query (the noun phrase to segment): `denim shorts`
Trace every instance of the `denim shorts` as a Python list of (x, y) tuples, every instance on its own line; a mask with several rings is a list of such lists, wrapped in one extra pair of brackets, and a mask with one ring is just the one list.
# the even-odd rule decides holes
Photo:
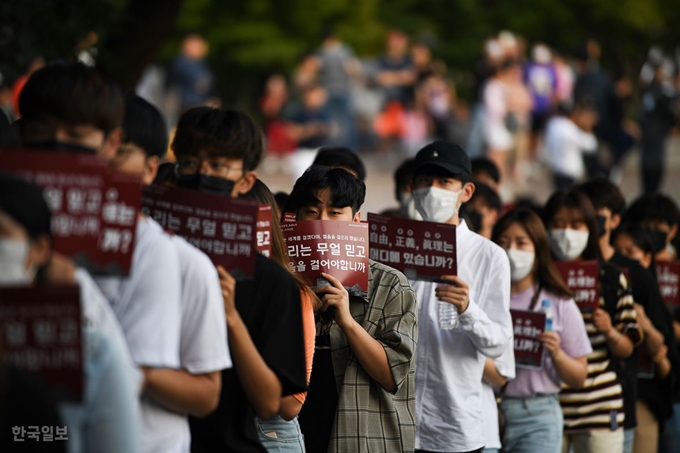
[(506, 422), (505, 435), (502, 441), (504, 453), (562, 453), (563, 415), (558, 396), (554, 394), (524, 398), (511, 398), (505, 397), (501, 403), (501, 407), (504, 413)]
[(259, 439), (263, 446), (271, 453), (305, 453), (304, 438), (301, 432), (297, 417), (290, 421), (285, 421), (278, 414), (266, 420), (256, 419)]

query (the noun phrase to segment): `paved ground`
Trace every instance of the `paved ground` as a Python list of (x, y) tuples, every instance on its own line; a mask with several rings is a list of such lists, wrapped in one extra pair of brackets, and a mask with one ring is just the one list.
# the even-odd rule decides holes
[[(397, 154), (367, 154), (361, 155), (367, 167), (367, 196), (362, 212), (378, 212), (390, 207), (396, 206), (392, 173), (402, 161), (402, 157)], [(669, 141), (667, 152), (667, 169), (661, 190), (680, 202), (680, 138), (676, 137)], [(640, 193), (639, 152), (634, 151), (628, 157), (623, 167), (623, 175), (620, 185), (627, 199), (632, 200)], [(552, 192), (552, 187), (546, 170), (538, 169), (532, 177), (527, 178), (527, 192), (538, 202), (544, 203)], [(261, 179), (274, 191), (284, 191), (288, 192), (292, 189), (293, 179), (291, 175), (278, 171), (272, 174), (265, 174), (261, 172)]]

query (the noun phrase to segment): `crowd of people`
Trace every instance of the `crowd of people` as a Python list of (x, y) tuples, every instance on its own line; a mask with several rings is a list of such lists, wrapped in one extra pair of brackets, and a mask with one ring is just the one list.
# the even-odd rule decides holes
[[(330, 32), (319, 51), (304, 58), (293, 80), (302, 97), (299, 109), (281, 122), (289, 85), (282, 76), (271, 77), (260, 105), (268, 118), (262, 129), (244, 112), (194, 103), (188, 96), (171, 140), (160, 110), (135, 93), (124, 93), (105, 75), (81, 63), (51, 63), (35, 69), (22, 86), (16, 111), (22, 116), (12, 124), (0, 115), (0, 143), (23, 151), (93, 154), (106, 161), (112, 172), (139, 176), (143, 185), (162, 185), (231, 198), (254, 199), (273, 208), (271, 257), (256, 254), (253, 278), (238, 279), (180, 236), (168, 234), (154, 219), (139, 213), (129, 276), (94, 276), (53, 249), (50, 209), (40, 189), (20, 176), (0, 172), (0, 285), (78, 285), (81, 293), (84, 389), (82, 402), (62, 401), (6, 360), (0, 374), (0, 441), (3, 451), (35, 451), (35, 444), (15, 442), (22, 426), (67, 425), (69, 441), (40, 444), (45, 451), (96, 452), (495, 452), (674, 452), (680, 450), (680, 312), (664, 303), (655, 270), (657, 261), (677, 260), (679, 209), (675, 201), (646, 183), (647, 192), (628, 206), (617, 184), (602, 176), (587, 178), (587, 168), (601, 168), (602, 161), (587, 159), (604, 140), (614, 149), (626, 130), (622, 118), (605, 117), (598, 96), (607, 80), (596, 65), (594, 44), (577, 75), (545, 45), (535, 45), (530, 62), (524, 62), (521, 41), (507, 32), (488, 40), (480, 72), (481, 106), (471, 116), (482, 119), (483, 149), (473, 149), (473, 132), (457, 135), (455, 92), (423, 43), (410, 46), (403, 32), (389, 34), (387, 54), (376, 63), (372, 79), (383, 95), (370, 126), (381, 138), (404, 141), (413, 155), (394, 173), (399, 208), (384, 212), (392, 217), (454, 225), (457, 272), (430, 282), (408, 277), (388, 265), (370, 259), (366, 295), (351, 295), (335, 275), (320, 274), (328, 282), (313, 289), (292, 270), (280, 223), (284, 212), (301, 221), (365, 221), (366, 169), (357, 153), (362, 129), (353, 104), (355, 79), (366, 72), (347, 45)], [(543, 207), (522, 201), (508, 206), (501, 195), (505, 182), (516, 177), (507, 155), (531, 156), (544, 140), (557, 189)], [(545, 352), (540, 367), (531, 370), (515, 363), (512, 310), (550, 311), (551, 326), (538, 337)], [(289, 193), (272, 194), (257, 174), (267, 155), (300, 148), (312, 158), (293, 163), (299, 176)], [(557, 265), (596, 261), (599, 298), (595, 310), (581, 312)], [(652, 63), (642, 71), (649, 85), (650, 115), (671, 114), (671, 103), (658, 105), (670, 86), (663, 65)], [(659, 162), (643, 161), (643, 170), (658, 183)], [(652, 375), (639, 373), (643, 358), (651, 363)], [(212, 81), (203, 77), (206, 100), (212, 96)], [(200, 58), (206, 51), (194, 40), (192, 50)], [(451, 313), (448, 326), (440, 322), (444, 307)], [(198, 67), (195, 62), (178, 62), (179, 68)], [(165, 161), (170, 147), (174, 161)]]

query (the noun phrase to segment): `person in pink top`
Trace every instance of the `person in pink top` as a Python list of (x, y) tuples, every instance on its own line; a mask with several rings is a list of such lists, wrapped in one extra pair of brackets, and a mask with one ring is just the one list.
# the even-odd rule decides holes
[(507, 251), (511, 270), (511, 309), (538, 311), (543, 300), (550, 301), (553, 311), (552, 330), (544, 332), (540, 338), (546, 353), (541, 369), (516, 368), (516, 377), (504, 386), (501, 407), (506, 419), (506, 427), (503, 445), (503, 452), (527, 452), (560, 453), (562, 449), (562, 436), (563, 416), (558, 396), (563, 383), (576, 388), (582, 386), (587, 376), (587, 356), (592, 350), (582, 316), (567, 287), (556, 268), (551, 257), (547, 233), (539, 216), (526, 208), (519, 208), (506, 214), (495, 224), (491, 239)]

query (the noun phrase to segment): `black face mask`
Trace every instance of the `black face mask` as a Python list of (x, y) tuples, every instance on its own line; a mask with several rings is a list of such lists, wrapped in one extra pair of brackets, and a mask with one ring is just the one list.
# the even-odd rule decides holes
[(176, 175), (178, 187), (195, 190), (205, 193), (220, 195), (231, 196), (235, 183), (235, 182), (228, 179), (217, 177), (204, 175), (200, 173), (193, 175)]
[(667, 233), (657, 229), (645, 228), (648, 234), (649, 235), (653, 253), (656, 254), (663, 250), (666, 247)]
[(601, 215), (596, 215), (596, 218), (597, 230), (600, 238), (606, 234), (606, 217)]

